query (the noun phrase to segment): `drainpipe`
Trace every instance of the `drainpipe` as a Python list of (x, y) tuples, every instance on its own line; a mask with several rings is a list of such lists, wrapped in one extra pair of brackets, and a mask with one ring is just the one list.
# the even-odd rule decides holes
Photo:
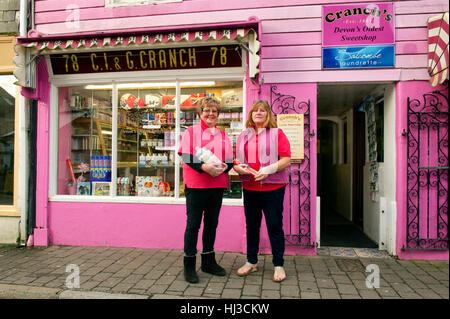
[(27, 190), (29, 195), (27, 205), (28, 206), (27, 213), (27, 235), (28, 239), (27, 242), (27, 246), (34, 246), (34, 230), (36, 226), (36, 164), (37, 152), (36, 148), (37, 130), (37, 100), (30, 100), (29, 106), (30, 114), (29, 134), (27, 136), (28, 141), (29, 159), (27, 169), (28, 167), (28, 179)]
[(26, 37), (27, 35), (28, 30), (27, 29), (28, 23), (27, 19), (28, 11), (28, 0), (20, 0), (20, 4), (19, 21), (19, 35), (22, 37)]
[[(21, 216), (19, 225), (20, 240), (20, 244), (29, 242), (29, 228), (28, 226), (30, 218), (29, 193), (29, 156), (26, 154), (29, 154), (29, 132), (28, 134), (29, 126), (27, 122), (29, 115), (27, 104), (27, 100), (21, 93), (19, 96), (19, 109), (17, 110), (19, 113), (19, 128), (18, 137), (20, 141), (18, 151), (20, 155), (19, 160), (19, 176), (18, 180), (19, 184), (18, 205), (20, 206)], [(19, 37), (26, 37), (28, 33), (28, 3), (33, 1), (25, 0), (20, 0), (19, 23)]]

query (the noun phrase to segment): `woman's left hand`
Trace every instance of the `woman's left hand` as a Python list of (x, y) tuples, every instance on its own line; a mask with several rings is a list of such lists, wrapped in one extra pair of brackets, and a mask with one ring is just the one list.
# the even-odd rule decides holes
[(269, 174), (265, 174), (260, 172), (259, 171), (257, 175), (255, 175), (255, 181), (260, 181), (268, 177)]
[(259, 181), (264, 179), (268, 177), (268, 175), (275, 173), (278, 169), (278, 162), (277, 162), (270, 165), (263, 167), (262, 166), (255, 177), (255, 181)]

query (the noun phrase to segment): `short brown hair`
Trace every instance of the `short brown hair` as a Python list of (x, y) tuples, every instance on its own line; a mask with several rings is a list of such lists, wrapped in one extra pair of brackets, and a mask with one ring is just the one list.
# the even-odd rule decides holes
[(264, 100), (258, 100), (253, 102), (253, 104), (248, 114), (248, 117), (246, 123), (246, 128), (254, 127), (255, 125), (252, 118), (252, 113), (261, 106), (264, 108), (267, 113), (267, 118), (265, 124), (264, 122), (264, 127), (271, 128), (276, 128), (277, 126), (274, 115), (268, 101)]
[(221, 105), (220, 101), (217, 98), (208, 96), (201, 98), (197, 103), (197, 112), (200, 116), (204, 108), (208, 106), (216, 107), (217, 111), (220, 113), (221, 109)]

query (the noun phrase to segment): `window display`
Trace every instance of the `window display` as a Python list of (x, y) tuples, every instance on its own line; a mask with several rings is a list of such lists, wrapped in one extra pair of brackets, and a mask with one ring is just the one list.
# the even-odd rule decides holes
[[(235, 148), (237, 137), (243, 128), (243, 97), (242, 82), (231, 81), (215, 82), (210, 83), (192, 82), (181, 82), (179, 90), (181, 96), (177, 106), (176, 83), (130, 83), (118, 84), (116, 89), (112, 85), (59, 88), (59, 110), (58, 195), (121, 196), (156, 197), (184, 198), (181, 158), (176, 153), (180, 137), (186, 128), (199, 122), (196, 106), (197, 101), (204, 96), (214, 96), (221, 100), (222, 109), (217, 126), (228, 134)], [(229, 174), (230, 186), (225, 192), (225, 198), (242, 198), (241, 184), (237, 175), (232, 169)], [(113, 96), (117, 96), (117, 100), (113, 102)]]
[(175, 115), (176, 109), (174, 97), (176, 88), (174, 84), (168, 87), (154, 88), (148, 83), (149, 88), (126, 88), (118, 90), (118, 109), (117, 176), (119, 180), (124, 180), (130, 184), (125, 187), (128, 191), (123, 192), (121, 196), (174, 197), (175, 177)]
[(15, 104), (16, 88), (14, 84), (15, 79), (14, 76), (8, 75), (0, 75), (0, 117), (2, 124), (0, 128), (0, 205), (13, 205), (14, 201), (14, 163), (15, 141)]
[(112, 108), (111, 103), (112, 89), (93, 91), (81, 87), (59, 88), (59, 133), (58, 138), (59, 142), (58, 159), (58, 194), (82, 195), (90, 195), (94, 189), (91, 185), (86, 185), (95, 182), (111, 182), (112, 129)]

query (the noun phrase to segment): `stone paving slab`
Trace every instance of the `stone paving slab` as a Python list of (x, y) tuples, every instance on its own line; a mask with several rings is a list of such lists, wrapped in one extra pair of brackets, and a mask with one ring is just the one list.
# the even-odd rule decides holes
[(61, 291), (58, 289), (42, 287), (37, 287), (21, 285), (0, 284), (0, 298), (5, 299), (59, 299), (58, 293)]
[(75, 291), (67, 290), (59, 293), (59, 299), (147, 299), (150, 297), (146, 295), (130, 294), (116, 294), (106, 293), (87, 291)]
[[(217, 277), (200, 271), (200, 256), (197, 260), (197, 270), (201, 282), (192, 285), (183, 280), (183, 252), (179, 250), (152, 250), (132, 248), (56, 246), (46, 247), (20, 248), (8, 246), (0, 246), (0, 298), (32, 299), (36, 298), (53, 299), (258, 299), (401, 299), (449, 299), (449, 282), (448, 261), (429, 261), (399, 260), (377, 250), (332, 247), (320, 248), (318, 256), (285, 256), (285, 267), (288, 278), (282, 283), (272, 282), (273, 268), (271, 255), (263, 255), (259, 257), (259, 271), (243, 278), (236, 275), (236, 271), (246, 261), (245, 254), (229, 252), (216, 252), (217, 260), (227, 270), (227, 276)], [(377, 269), (380, 273), (376, 280), (372, 278), (375, 273), (372, 269)]]

